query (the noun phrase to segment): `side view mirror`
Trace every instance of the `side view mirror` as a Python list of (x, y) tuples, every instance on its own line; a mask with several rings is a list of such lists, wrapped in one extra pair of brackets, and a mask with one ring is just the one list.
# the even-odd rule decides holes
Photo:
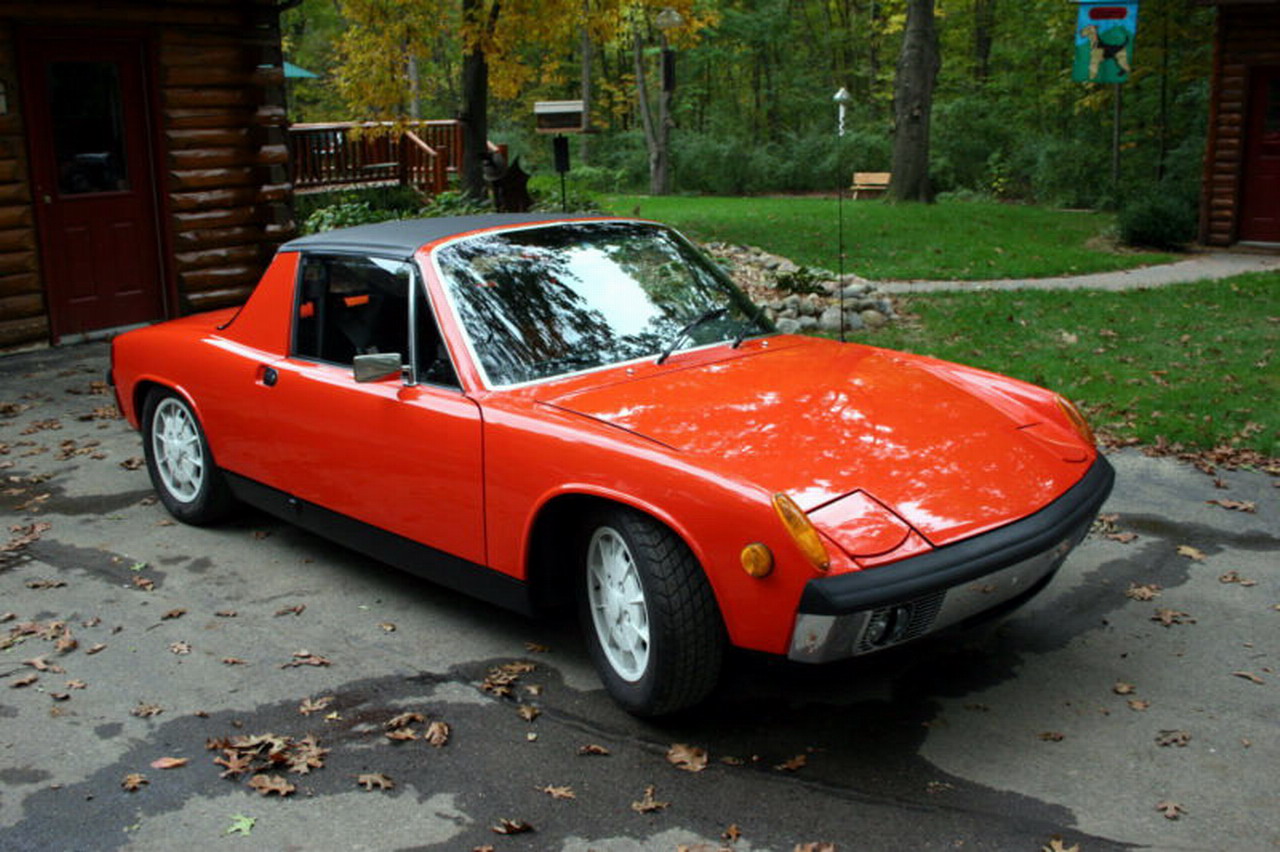
[(356, 354), (353, 361), (353, 371), (355, 380), (360, 383), (373, 382), (400, 375), (402, 371), (402, 359), (399, 353)]

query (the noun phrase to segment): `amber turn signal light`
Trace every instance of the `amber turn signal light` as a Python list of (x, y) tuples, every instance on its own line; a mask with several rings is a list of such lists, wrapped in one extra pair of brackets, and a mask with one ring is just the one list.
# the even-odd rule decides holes
[(1097, 444), (1094, 432), (1081, 412), (1071, 401), (1059, 395), (1056, 400), (1060, 410), (1064, 413), (1079, 436), (1092, 446)]
[(805, 557), (818, 569), (824, 571), (828, 569), (830, 561), (826, 548), (818, 532), (807, 516), (793, 500), (784, 493), (779, 492), (773, 495), (772, 504), (783, 525)]
[(767, 546), (762, 543), (756, 542), (746, 545), (743, 549), (740, 556), (743, 569), (750, 576), (756, 578), (762, 578), (767, 576), (772, 572), (774, 564), (772, 553)]

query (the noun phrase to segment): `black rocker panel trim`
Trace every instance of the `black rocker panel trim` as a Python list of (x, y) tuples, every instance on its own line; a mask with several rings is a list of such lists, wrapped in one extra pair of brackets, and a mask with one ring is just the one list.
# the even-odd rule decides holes
[(1092, 521), (1110, 493), (1114, 483), (1114, 468), (1100, 454), (1084, 477), (1058, 499), (1029, 517), (987, 533), (899, 562), (862, 571), (808, 581), (798, 608), (801, 613), (820, 615), (840, 615), (912, 599), (918, 596), (971, 581), (1044, 552), (1072, 536)]
[(420, 543), (370, 524), (292, 496), (287, 493), (234, 473), (223, 471), (234, 495), (243, 502), (321, 536), (412, 574), (469, 595), (527, 615), (534, 614), (527, 584), (506, 574)]

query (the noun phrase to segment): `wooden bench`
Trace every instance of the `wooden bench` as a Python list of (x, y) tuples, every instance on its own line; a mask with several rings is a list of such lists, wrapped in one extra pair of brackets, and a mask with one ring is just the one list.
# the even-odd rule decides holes
[(887, 172), (855, 172), (853, 176), (852, 191), (852, 196), (855, 200), (861, 197), (877, 197), (886, 191), (890, 183), (891, 173)]

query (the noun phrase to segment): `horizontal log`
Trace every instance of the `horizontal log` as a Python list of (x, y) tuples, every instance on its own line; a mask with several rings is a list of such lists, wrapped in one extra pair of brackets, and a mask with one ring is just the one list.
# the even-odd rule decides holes
[(36, 247), (34, 230), (29, 228), (0, 229), (0, 252), (29, 251), (34, 251)]
[(7, 158), (0, 161), (0, 183), (7, 183), (17, 181), (25, 181), (27, 177), (25, 169), (22, 164), (15, 158)]
[(113, 26), (146, 24), (160, 26), (204, 26), (219, 25), (233, 28), (254, 23), (245, 12), (236, 8), (234, 4), (212, 3), (206, 5), (180, 6), (170, 3), (144, 5), (64, 0), (53, 2), (46, 0), (21, 0), (21, 2), (5, 2), (5, 15), (10, 18), (39, 20), (43, 23), (58, 23), (77, 26), (91, 24)]
[(0, 296), (10, 296), (29, 293), (38, 293), (42, 291), (42, 283), (38, 275), (34, 273), (13, 273), (15, 274), (0, 275)]
[(207, 228), (179, 231), (175, 233), (175, 245), (179, 251), (194, 251), (220, 247), (248, 244), (256, 245), (266, 239), (266, 232), (263, 226), (242, 226)]
[(195, 45), (188, 43), (181, 43), (174, 39), (167, 39), (162, 44), (159, 51), (160, 65), (166, 69), (182, 67), (236, 67), (257, 66), (260, 50), (243, 44), (221, 40), (209, 44)]
[(175, 254), (176, 267), (181, 273), (218, 266), (246, 265), (256, 261), (261, 257), (261, 251), (257, 244), (251, 245), (235, 245), (192, 251), (181, 251)]
[(169, 107), (164, 110), (164, 123), (167, 129), (174, 130), (197, 129), (244, 129), (257, 122), (256, 111), (253, 107), (221, 107), (206, 106), (202, 107)]
[(287, 201), (291, 196), (293, 188), (291, 183), (280, 183), (261, 186), (257, 196), (258, 200), (266, 202)]
[(217, 107), (255, 107), (260, 99), (260, 93), (255, 90), (245, 88), (209, 86), (211, 87), (163, 87), (161, 91), (166, 109), (195, 108), (212, 106)]
[(235, 267), (220, 267), (182, 272), (178, 274), (180, 292), (189, 297), (201, 292), (238, 287), (250, 287), (256, 284), (266, 266), (255, 264)]
[(244, 285), (236, 287), (191, 293), (186, 296), (186, 300), (193, 312), (211, 310), (238, 305), (246, 301), (254, 289), (254, 285)]
[(38, 269), (36, 253), (32, 251), (0, 252), (0, 274), (6, 275), (11, 274), (36, 273)]
[(171, 150), (235, 147), (247, 145), (251, 137), (250, 128), (235, 125), (243, 122), (243, 115), (239, 115), (240, 122), (229, 122), (225, 125), (208, 128), (186, 129), (170, 129), (165, 133)]
[(14, 111), (8, 113), (0, 116), (0, 135), (7, 136), (22, 137), (24, 125), (21, 113)]
[(190, 87), (219, 86), (233, 88), (259, 88), (284, 85), (284, 76), (282, 67), (259, 68), (259, 63), (242, 61), (236, 63), (181, 66), (169, 66), (162, 72), (162, 85), (170, 87)]
[(9, 348), (20, 346), (47, 342), (49, 338), (49, 327), (47, 317), (43, 315), (9, 320), (0, 320), (0, 347)]
[(206, 229), (213, 229), (261, 222), (267, 219), (265, 211), (256, 205), (245, 205), (190, 212), (175, 212), (172, 218), (176, 232)]
[(27, 182), (14, 182), (12, 183), (0, 184), (0, 205), (6, 205), (18, 203), (30, 203), (30, 197), (29, 188)]
[(263, 146), (251, 149), (241, 148), (209, 148), (172, 151), (169, 158), (171, 168), (177, 170), (196, 170), (220, 167), (265, 166), (281, 164), (287, 162), (289, 153), (284, 145), (278, 146)]
[(251, 185), (259, 183), (252, 167), (195, 169), (170, 172), (169, 186), (174, 191), (231, 187)]
[(264, 229), (268, 242), (277, 246), (285, 241), (294, 237), (297, 233), (297, 225), (291, 220), (284, 222), (267, 224)]
[(170, 195), (172, 209), (179, 212), (204, 211), (254, 204), (262, 200), (260, 196), (261, 190), (257, 187), (232, 188), (200, 190), (187, 192), (175, 192)]
[(0, 228), (12, 228), (22, 226), (30, 226), (33, 221), (33, 208), (29, 205), (12, 205), (0, 206)]
[(37, 292), (0, 297), (0, 317), (7, 319), (18, 319), (44, 315), (45, 311), (43, 293)]

